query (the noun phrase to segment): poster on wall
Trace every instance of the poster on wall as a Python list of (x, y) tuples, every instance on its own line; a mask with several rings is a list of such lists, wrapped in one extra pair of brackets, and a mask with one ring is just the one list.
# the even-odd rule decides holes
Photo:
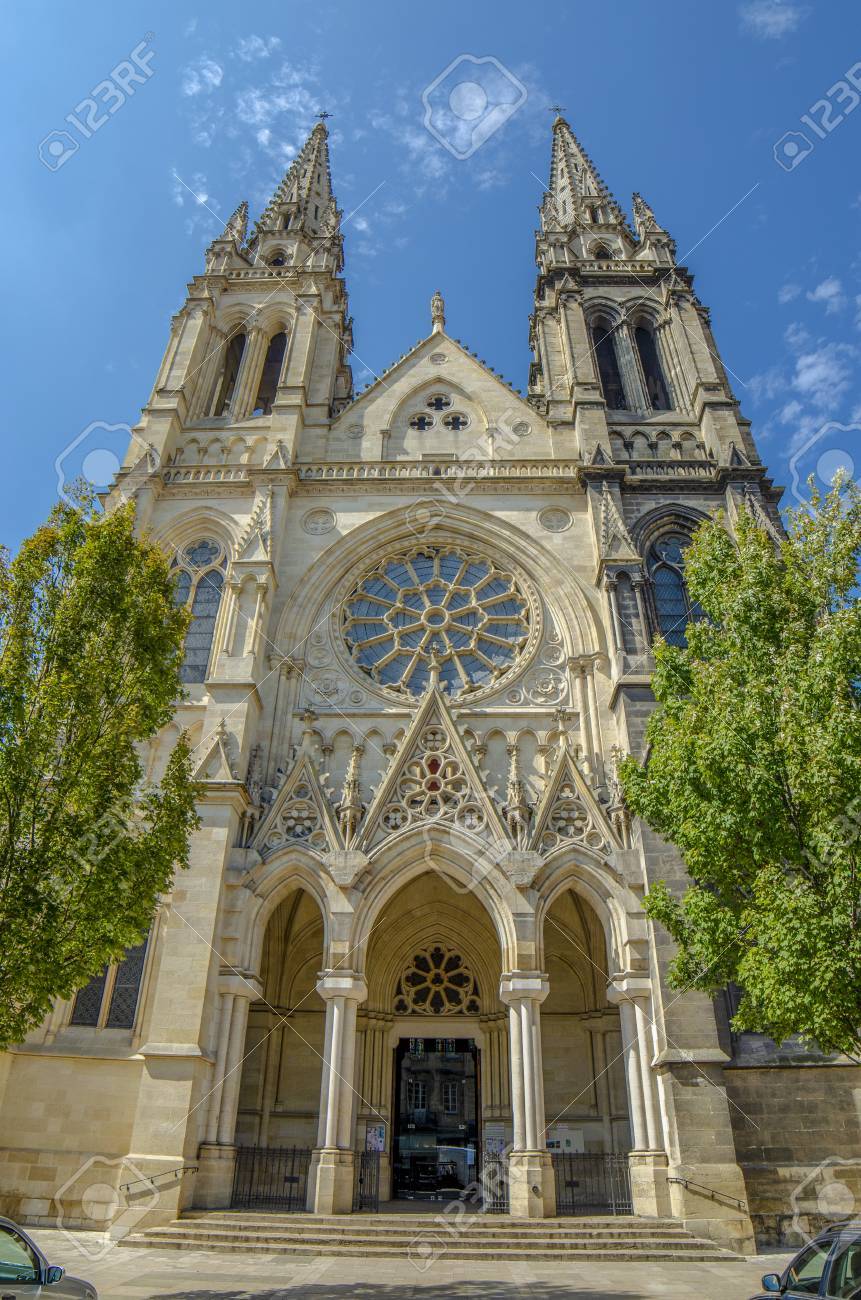
[(366, 1151), (384, 1152), (385, 1148), (385, 1124), (367, 1125), (365, 1147)]

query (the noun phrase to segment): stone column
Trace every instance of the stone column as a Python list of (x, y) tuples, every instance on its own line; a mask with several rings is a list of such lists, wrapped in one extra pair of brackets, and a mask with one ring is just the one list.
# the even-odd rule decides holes
[(546, 1147), (540, 1016), (540, 1006), (549, 992), (549, 978), (539, 972), (512, 971), (501, 975), (500, 999), (509, 1009), (511, 1088), (514, 1137), (509, 1159), (510, 1212), (513, 1217), (541, 1218), (555, 1214), (555, 1189), (552, 1162)]
[(235, 1133), (250, 1001), (261, 997), (262, 990), (257, 980), (248, 980), (238, 975), (221, 978), (215, 1062), (207, 1105), (205, 1135), (199, 1151), (199, 1172), (195, 1184), (195, 1204), (201, 1208), (222, 1208), (229, 1205), (233, 1181), (236, 1154)]
[(641, 369), (633, 341), (629, 324), (625, 321), (619, 324), (613, 332), (618, 362), (624, 388), (629, 405), (629, 409), (635, 412), (649, 412), (651, 407), (641, 375)]
[(352, 1209), (353, 1183), (354, 1074), (355, 1070), (357, 1005), (367, 998), (367, 986), (363, 977), (351, 971), (336, 969), (322, 973), (315, 988), (326, 1003), (326, 1022), (317, 1149), (313, 1153), (309, 1198), (313, 1212), (320, 1214), (350, 1213)]
[(251, 414), (259, 383), (264, 358), (269, 342), (266, 332), (258, 325), (248, 330), (239, 371), (230, 405), (230, 413), (232, 421), (241, 421)]
[(652, 1063), (654, 1052), (649, 981), (643, 977), (626, 976), (617, 978), (608, 988), (608, 1000), (619, 1006), (631, 1123), (633, 1147), (629, 1155), (634, 1213), (655, 1217), (670, 1214), (670, 1203), (667, 1176), (668, 1161), (658, 1099), (656, 1078)]

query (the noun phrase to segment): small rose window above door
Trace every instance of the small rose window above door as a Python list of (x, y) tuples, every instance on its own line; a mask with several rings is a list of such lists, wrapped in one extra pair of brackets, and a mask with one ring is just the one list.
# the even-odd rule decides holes
[(397, 984), (394, 1009), (396, 1014), (446, 1015), (455, 1014), (480, 1015), (480, 994), (475, 978), (460, 952), (441, 943), (415, 953)]

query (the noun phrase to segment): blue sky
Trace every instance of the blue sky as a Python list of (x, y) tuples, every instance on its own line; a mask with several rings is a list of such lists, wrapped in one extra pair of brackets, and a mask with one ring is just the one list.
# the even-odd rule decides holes
[[(549, 0), (537, 7), (497, 0), (419, 7), (393, 3), (260, 3), (50, 5), (36, 1), (4, 14), (6, 110), (3, 147), (7, 192), (6, 310), (2, 327), (6, 385), (0, 539), (13, 546), (45, 516), (58, 493), (55, 462), (91, 423), (134, 424), (151, 388), (173, 314), (218, 227), (244, 196), (258, 213), (319, 111), (329, 110), (336, 195), (346, 214), (346, 274), (355, 326), (354, 374), (360, 387), (429, 331), (428, 298), (438, 286), (446, 296), (448, 329), (516, 385), (525, 389), (538, 205), (548, 170), (552, 104), (558, 102), (624, 208), (639, 189), (675, 238), (712, 316), (715, 335), (763, 454), (782, 485), (850, 457), (861, 467), (861, 432), (847, 427), (861, 422), (861, 266), (858, 249), (861, 214), (861, 11), (854, 0), (814, 5), (788, 0), (723, 3)], [(486, 88), (502, 100), (509, 71), (525, 90), (522, 105), (466, 159), (455, 158), (424, 127), (422, 94), (460, 55), (491, 56), (503, 67)], [(101, 88), (89, 138), (85, 101), (100, 83), (124, 79), (127, 93)]]

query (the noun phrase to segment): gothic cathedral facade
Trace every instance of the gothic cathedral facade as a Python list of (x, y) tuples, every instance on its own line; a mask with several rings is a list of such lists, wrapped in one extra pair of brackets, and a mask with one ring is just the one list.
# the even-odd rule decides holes
[(522, 397), (446, 330), (444, 298), (433, 295), (429, 334), (361, 393), (354, 392), (341, 219), (331, 184), (328, 132), (321, 120), (252, 230), (242, 203), (191, 283), (113, 495), (136, 496), (139, 525), (166, 549), (192, 616), (175, 724), (147, 756), (154, 781), (181, 730), (191, 736), (202, 794), (189, 864), (160, 908), (146, 943), (55, 1010), (39, 1031), (0, 1059), (0, 1210), (30, 1222), (89, 1223), (123, 1213), (136, 1187), (142, 1227), (167, 1222), (187, 1209), (235, 1204), (241, 1163), (248, 1149), (303, 1152), (302, 1204), (324, 1215), (352, 1210), (359, 1163), (373, 1152), (383, 1201), (458, 1193), (491, 1158), (508, 1164), (505, 1210), (523, 1219), (560, 1213), (553, 1163), (565, 1154), (624, 1163), (634, 1213), (672, 1217), (736, 1250), (781, 1233), (792, 1213), (790, 1190), (829, 1152), (814, 1130), (810, 1098), (850, 1088), (855, 1068), (819, 1059), (783, 1059), (775, 1045), (730, 1033), (723, 1003), (669, 987), (670, 942), (645, 919), (643, 893), (659, 877), (684, 887), (683, 864), (625, 809), (615, 772), (620, 754), (642, 754), (654, 636), (682, 639), (689, 611), (681, 557), (696, 523), (720, 507), (730, 526), (744, 508), (777, 531), (777, 497), (728, 382), (708, 320), (671, 237), (639, 194), (628, 220), (565, 120), (553, 123), (551, 175), (540, 213), (528, 392)]

